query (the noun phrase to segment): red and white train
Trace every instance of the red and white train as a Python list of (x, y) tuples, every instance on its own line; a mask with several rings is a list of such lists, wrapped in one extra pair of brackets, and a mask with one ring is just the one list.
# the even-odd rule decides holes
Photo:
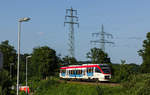
[(60, 69), (60, 73), (59, 74), (60, 78), (65, 79), (74, 79), (87, 80), (91, 80), (106, 81), (110, 81), (111, 77), (111, 72), (110, 68), (108, 64), (84, 64), (80, 65), (70, 65), (65, 67), (61, 67)]

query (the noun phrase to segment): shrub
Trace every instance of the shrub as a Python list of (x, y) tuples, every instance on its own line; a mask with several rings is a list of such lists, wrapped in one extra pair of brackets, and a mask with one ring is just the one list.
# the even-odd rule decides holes
[(137, 91), (137, 95), (150, 95), (150, 79), (148, 79), (147, 81), (146, 79), (144, 86), (140, 88), (138, 92)]

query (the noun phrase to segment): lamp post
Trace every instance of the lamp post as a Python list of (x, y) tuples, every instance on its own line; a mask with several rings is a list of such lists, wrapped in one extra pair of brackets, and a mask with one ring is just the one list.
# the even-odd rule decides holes
[(19, 70), (20, 56), (20, 40), (21, 26), (21, 22), (26, 22), (30, 20), (30, 18), (26, 17), (19, 19), (18, 24), (18, 58), (17, 71), (17, 95), (19, 95)]
[(26, 93), (28, 93), (27, 90), (27, 70), (28, 58), (31, 58), (31, 56), (27, 56), (26, 59)]
[(10, 79), (12, 79), (12, 74), (13, 76), (12, 71), (12, 65), (14, 65), (14, 63), (10, 63)]

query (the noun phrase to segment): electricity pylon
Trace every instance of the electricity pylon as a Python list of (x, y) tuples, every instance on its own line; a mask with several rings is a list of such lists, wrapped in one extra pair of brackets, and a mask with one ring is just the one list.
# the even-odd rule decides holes
[(113, 38), (112, 34), (111, 34), (104, 32), (104, 27), (102, 23), (101, 30), (101, 31), (96, 33), (92, 33), (92, 36), (97, 36), (101, 37), (97, 40), (92, 40), (91, 43), (100, 43), (100, 47), (105, 53), (105, 45), (106, 43), (113, 44), (114, 44), (114, 42), (106, 40), (105, 36)]
[(69, 56), (71, 57), (75, 57), (75, 43), (74, 30), (74, 24), (78, 25), (79, 28), (79, 26), (77, 14), (77, 10), (75, 10), (71, 7), (70, 9), (66, 9), (66, 13), (64, 25), (65, 27), (65, 24), (69, 24), (69, 45), (68, 43), (69, 47)]

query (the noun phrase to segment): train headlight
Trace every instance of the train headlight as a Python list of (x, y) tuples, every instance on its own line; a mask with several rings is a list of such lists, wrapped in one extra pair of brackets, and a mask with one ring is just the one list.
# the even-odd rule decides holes
[(105, 79), (110, 79), (110, 76), (105, 76)]

